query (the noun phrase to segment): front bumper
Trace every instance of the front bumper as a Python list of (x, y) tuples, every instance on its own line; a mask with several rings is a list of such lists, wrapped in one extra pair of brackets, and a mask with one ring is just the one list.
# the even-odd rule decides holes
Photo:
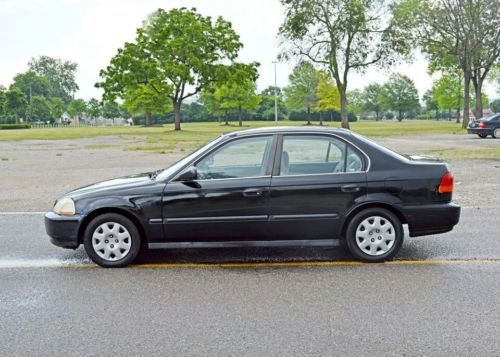
[(453, 228), (459, 221), (461, 209), (459, 205), (451, 201), (451, 203), (427, 205), (404, 207), (404, 213), (407, 219), (411, 238), (412, 237), (443, 233), (453, 230)]
[(51, 243), (57, 246), (71, 249), (75, 249), (79, 246), (78, 233), (83, 217), (78, 215), (72, 216), (60, 216), (53, 212), (48, 212), (45, 216), (45, 224), (46, 232), (50, 237)]
[(477, 127), (473, 128), (468, 128), (467, 131), (470, 134), (487, 135), (491, 135), (493, 134), (493, 130), (489, 128), (482, 128)]

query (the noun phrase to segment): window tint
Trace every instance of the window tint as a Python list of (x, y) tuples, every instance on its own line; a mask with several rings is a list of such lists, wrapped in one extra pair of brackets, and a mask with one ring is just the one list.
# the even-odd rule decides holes
[(291, 175), (321, 174), (362, 171), (363, 167), (363, 161), (358, 152), (351, 148), (341, 140), (324, 136), (306, 136), (291, 135), (283, 137), (283, 143), (282, 158), (280, 168), (280, 175), (284, 176)]
[(260, 137), (240, 139), (232, 141), (224, 145), (198, 162), (196, 166), (199, 180), (210, 179), (233, 178), (261, 176), (265, 174), (266, 168), (265, 164), (269, 155), (272, 138), (270, 135), (264, 137)]

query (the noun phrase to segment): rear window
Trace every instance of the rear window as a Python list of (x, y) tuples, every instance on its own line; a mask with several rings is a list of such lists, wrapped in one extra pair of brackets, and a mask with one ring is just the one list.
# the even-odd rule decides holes
[(498, 114), (494, 114), (480, 119), (482, 121), (489, 121), (497, 119), (498, 116), (499, 118)]
[(352, 132), (352, 135), (361, 140), (390, 156), (400, 160), (406, 161), (409, 159), (408, 156), (398, 153), (379, 144), (359, 134)]

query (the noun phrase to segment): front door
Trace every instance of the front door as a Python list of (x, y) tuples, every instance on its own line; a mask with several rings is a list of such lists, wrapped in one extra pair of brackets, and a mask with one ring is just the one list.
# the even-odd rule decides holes
[(360, 152), (349, 144), (336, 136), (313, 134), (291, 134), (283, 135), (278, 146), (278, 153), (271, 183), (269, 203), (269, 231), (273, 239), (280, 240), (294, 239), (299, 240), (322, 239), (332, 239), (339, 238), (340, 222), (341, 218), (357, 199), (366, 194), (367, 188), (365, 168), (367, 164), (366, 160)]
[(267, 205), (271, 177), (274, 137), (270, 135), (238, 138), (222, 144), (193, 164), (197, 170), (197, 179), (189, 182), (171, 182), (166, 185), (163, 197), (163, 215), (164, 231), (167, 242), (208, 242), (254, 240), (262, 239), (267, 232), (266, 227), (268, 219)]

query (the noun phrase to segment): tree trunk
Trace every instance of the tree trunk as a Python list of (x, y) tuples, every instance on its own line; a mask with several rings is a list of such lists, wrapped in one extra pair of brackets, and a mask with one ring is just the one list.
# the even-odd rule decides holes
[(474, 75), (472, 79), (473, 84), (475, 92), (475, 100), (476, 100), (474, 113), (477, 120), (483, 116), (483, 106), (481, 94), (483, 82), (480, 75), (480, 71), (478, 70), (477, 70)]
[(375, 111), (376, 115), (376, 121), (379, 121), (380, 117), (379, 119), (379, 111)]
[(239, 125), (241, 128), (242, 124), (242, 109), (240, 105), (239, 110), (239, 117), (238, 115), (239, 121)]
[(173, 102), (175, 117), (175, 130), (181, 130), (181, 102), (175, 102), (175, 101)]
[(457, 108), (456, 111), (456, 123), (460, 123), (460, 108)]
[(451, 111), (451, 109), (449, 109), (448, 112), (448, 121), (451, 121), (452, 116)]
[(310, 115), (310, 106), (308, 106), (307, 109), (307, 125), (312, 125)]
[(470, 79), (471, 75), (470, 71), (466, 70), (464, 72), (464, 100), (463, 113), (462, 128), (466, 129), (469, 123), (469, 110), (470, 92), (469, 94), (470, 86)]
[(402, 111), (400, 110), (398, 110), (398, 121), (401, 122), (402, 120)]
[(151, 112), (147, 112), (149, 113), (146, 113), (146, 126), (152, 126), (152, 116)]
[(228, 116), (228, 112), (226, 109), (225, 116), (225, 125), (229, 125)]
[(319, 112), (320, 125), (323, 126), (323, 119), (322, 112)]
[(350, 126), (348, 120), (347, 98), (346, 92), (346, 89), (347, 88), (343, 87), (339, 90), (340, 94), (341, 114), (341, 127), (346, 129), (350, 129)]

